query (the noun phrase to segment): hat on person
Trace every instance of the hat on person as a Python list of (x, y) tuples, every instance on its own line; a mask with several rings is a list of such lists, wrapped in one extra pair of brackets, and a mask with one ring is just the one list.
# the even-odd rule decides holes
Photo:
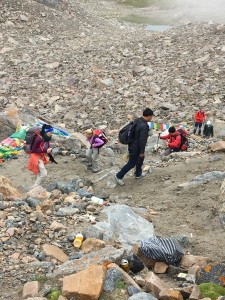
[(171, 126), (168, 131), (170, 132), (168, 133), (175, 133), (176, 131), (175, 127), (173, 126)]
[(53, 132), (54, 128), (53, 130), (53, 127), (49, 127), (51, 128), (46, 128), (45, 131), (45, 133), (52, 132)]

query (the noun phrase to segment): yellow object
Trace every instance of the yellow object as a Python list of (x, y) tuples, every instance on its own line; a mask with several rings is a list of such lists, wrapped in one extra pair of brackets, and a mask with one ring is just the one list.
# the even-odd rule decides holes
[(73, 244), (75, 248), (80, 248), (82, 244), (83, 240), (83, 235), (81, 234), (77, 234), (74, 240)]
[(123, 160), (127, 163), (129, 159), (129, 152), (126, 152), (123, 156)]
[(122, 259), (121, 262), (120, 267), (126, 272), (130, 271), (129, 270), (129, 263), (127, 259)]

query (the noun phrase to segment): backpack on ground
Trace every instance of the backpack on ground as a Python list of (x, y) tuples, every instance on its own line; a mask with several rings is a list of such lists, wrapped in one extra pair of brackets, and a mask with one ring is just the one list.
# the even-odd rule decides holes
[(133, 121), (131, 121), (131, 122), (124, 126), (119, 132), (118, 138), (120, 143), (126, 145), (127, 145), (133, 142), (135, 133), (135, 129), (136, 129), (137, 122)]
[(188, 142), (187, 135), (188, 135), (187, 131), (182, 128), (178, 129), (179, 134), (180, 132), (181, 138), (180, 150), (183, 151), (187, 150), (188, 146)]
[(100, 148), (104, 146), (108, 141), (108, 139), (105, 133), (105, 132), (102, 131), (97, 129), (98, 130), (94, 130), (94, 136), (92, 142), (93, 145), (95, 143), (95, 139), (97, 138), (101, 139), (104, 143), (100, 146), (96, 147), (99, 148)]
[(26, 133), (25, 139), (25, 143), (23, 148), (26, 153), (29, 154), (31, 153), (31, 150), (36, 137), (40, 134), (40, 128), (38, 127), (31, 127), (33, 128), (29, 128)]

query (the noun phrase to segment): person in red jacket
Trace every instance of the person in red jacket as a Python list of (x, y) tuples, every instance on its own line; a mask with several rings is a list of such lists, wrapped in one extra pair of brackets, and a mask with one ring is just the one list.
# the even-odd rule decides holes
[(201, 131), (202, 125), (205, 120), (206, 116), (205, 117), (205, 113), (203, 109), (200, 109), (196, 112), (195, 117), (195, 123), (194, 132), (192, 133), (196, 134), (198, 128), (198, 135), (201, 135)]
[(160, 136), (159, 135), (160, 139), (168, 140), (167, 143), (167, 148), (161, 156), (162, 156), (162, 158), (172, 153), (173, 152), (178, 152), (182, 149), (180, 149), (181, 143), (181, 134), (176, 129), (174, 126), (171, 126), (168, 131), (169, 132), (168, 135)]

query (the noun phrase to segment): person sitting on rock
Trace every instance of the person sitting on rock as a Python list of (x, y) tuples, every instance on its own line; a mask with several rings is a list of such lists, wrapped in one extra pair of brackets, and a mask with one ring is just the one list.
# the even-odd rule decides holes
[(46, 154), (51, 154), (50, 139), (51, 141), (53, 131), (53, 127), (50, 125), (44, 124), (41, 129), (40, 134), (37, 135), (32, 145), (30, 157), (28, 163), (28, 169), (32, 171), (37, 176), (36, 180), (34, 184), (31, 188), (35, 188), (36, 187), (41, 186), (46, 179), (47, 177), (47, 171), (44, 165), (48, 163), (48, 159)]
[(202, 125), (204, 122), (206, 118), (205, 113), (203, 109), (200, 109), (196, 112), (195, 117), (195, 125), (193, 133), (196, 134), (197, 134), (197, 129), (198, 131), (198, 135), (201, 135), (201, 131)]
[(203, 133), (203, 135), (204, 137), (209, 138), (214, 136), (214, 131), (212, 122), (209, 120), (209, 122), (208, 120), (204, 126)]
[(86, 137), (91, 146), (90, 147), (86, 152), (86, 158), (88, 163), (88, 167), (91, 167), (93, 173), (99, 172), (100, 170), (99, 163), (98, 165), (100, 147), (104, 144), (104, 141), (101, 139), (95, 136), (94, 131), (92, 128), (86, 130)]
[(168, 140), (167, 144), (167, 148), (166, 149), (161, 155), (162, 159), (163, 158), (168, 155), (172, 153), (173, 152), (178, 152), (182, 150), (180, 149), (181, 143), (181, 134), (176, 129), (174, 126), (171, 126), (168, 131), (168, 134), (163, 136), (164, 135), (159, 135), (160, 139)]

